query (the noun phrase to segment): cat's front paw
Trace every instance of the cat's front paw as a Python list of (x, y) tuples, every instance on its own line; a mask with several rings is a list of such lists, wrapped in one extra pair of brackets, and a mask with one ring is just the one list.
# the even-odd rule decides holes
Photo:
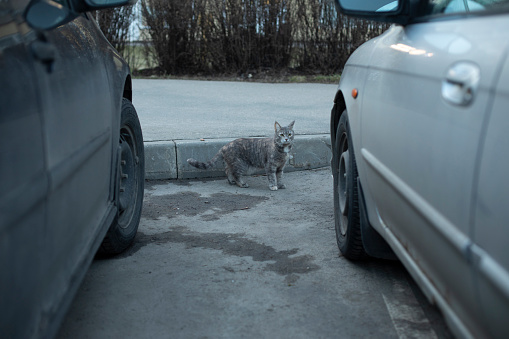
[(278, 187), (276, 186), (269, 186), (269, 189), (273, 191), (279, 190), (278, 189)]
[(278, 184), (277, 188), (278, 187), (280, 189), (286, 189), (286, 185), (284, 184)]

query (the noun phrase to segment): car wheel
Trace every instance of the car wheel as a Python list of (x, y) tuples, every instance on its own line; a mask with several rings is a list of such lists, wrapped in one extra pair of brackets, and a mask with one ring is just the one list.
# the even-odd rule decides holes
[(362, 243), (360, 221), (359, 197), (357, 184), (358, 176), (351, 135), (348, 118), (346, 110), (341, 115), (337, 129), (334, 152), (333, 164), (332, 168), (334, 181), (334, 211), (336, 238), (338, 246), (342, 254), (349, 259), (355, 260), (367, 257)]
[(105, 237), (101, 246), (101, 252), (109, 254), (115, 254), (121, 252), (131, 245), (136, 235), (141, 215), (143, 201), (144, 187), (144, 147), (141, 126), (135, 109), (131, 102), (124, 98), (122, 104), (120, 133), (119, 138), (119, 153), (116, 179), (118, 212), (116, 217)]

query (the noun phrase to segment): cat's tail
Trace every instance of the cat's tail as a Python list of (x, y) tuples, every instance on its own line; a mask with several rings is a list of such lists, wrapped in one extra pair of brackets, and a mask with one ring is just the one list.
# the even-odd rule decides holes
[(216, 162), (220, 159), (222, 159), (222, 153), (220, 150), (213, 158), (206, 162), (201, 162), (196, 160), (192, 158), (187, 159), (187, 162), (192, 166), (196, 167), (196, 168), (205, 170), (210, 168), (214, 166)]

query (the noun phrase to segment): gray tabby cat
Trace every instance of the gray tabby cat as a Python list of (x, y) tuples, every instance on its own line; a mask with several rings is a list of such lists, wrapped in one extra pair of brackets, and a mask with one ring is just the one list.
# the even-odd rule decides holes
[(200, 169), (209, 169), (221, 158), (225, 164), (225, 171), (230, 184), (236, 184), (240, 187), (246, 188), (250, 186), (243, 180), (243, 176), (250, 173), (255, 169), (265, 169), (268, 178), (270, 190), (284, 189), (285, 185), (281, 182), (284, 167), (290, 156), (290, 152), (293, 144), (294, 136), (293, 128), (295, 121), (294, 121), (284, 128), (276, 121), (274, 125), (275, 133), (273, 138), (243, 138), (237, 139), (223, 146), (213, 158), (207, 162), (200, 162), (191, 158), (186, 161), (191, 165)]

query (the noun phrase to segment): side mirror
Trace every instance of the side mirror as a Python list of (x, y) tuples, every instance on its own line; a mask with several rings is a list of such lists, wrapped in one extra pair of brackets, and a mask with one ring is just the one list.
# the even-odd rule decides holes
[(69, 0), (70, 3), (73, 10), (79, 13), (84, 12), (109, 8), (126, 6), (127, 5), (134, 5), (138, 0)]
[(337, 0), (340, 7), (344, 12), (352, 12), (369, 14), (385, 12), (391, 12), (395, 13), (398, 9), (400, 1), (396, 0), (341, 0)]
[(403, 24), (403, 25), (407, 24), (414, 14), (415, 10), (419, 7), (420, 0), (335, 0), (335, 4), (340, 12), (346, 15), (381, 22), (389, 22)]
[(52, 0), (33, 0), (28, 5), (24, 13), (25, 21), (33, 28), (39, 30), (49, 30), (69, 22), (75, 18), (78, 13), (109, 8), (118, 7), (135, 4), (137, 0), (69, 0), (69, 8)]
[(135, 4), (137, 0), (85, 0), (86, 3), (90, 6), (95, 8), (96, 9), (105, 8), (116, 7)]
[(68, 8), (63, 6), (60, 4), (50, 0), (42, 0), (38, 1), (31, 1), (24, 13), (25, 21), (33, 28), (39, 30), (49, 30), (64, 24), (70, 21), (76, 17)]

